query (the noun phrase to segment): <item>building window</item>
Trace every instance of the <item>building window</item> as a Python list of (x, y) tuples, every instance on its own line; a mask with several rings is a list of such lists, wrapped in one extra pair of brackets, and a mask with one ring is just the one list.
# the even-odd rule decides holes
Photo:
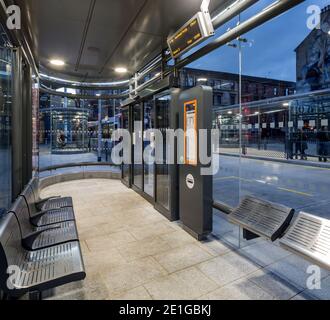
[(222, 105), (222, 94), (215, 94), (213, 98), (214, 102), (215, 107), (216, 106), (218, 106)]

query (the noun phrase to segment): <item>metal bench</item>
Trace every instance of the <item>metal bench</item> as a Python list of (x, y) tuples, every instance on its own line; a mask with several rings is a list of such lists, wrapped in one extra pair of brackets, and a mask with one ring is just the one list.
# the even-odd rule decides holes
[(289, 208), (281, 205), (248, 196), (249, 197), (244, 198), (240, 204), (228, 217), (229, 221), (242, 227), (252, 233), (265, 238), (269, 240), (274, 241), (281, 237), (290, 224), (294, 214), (294, 209)]
[(35, 177), (31, 180), (30, 185), (31, 188), (34, 195), (34, 201), (36, 208), (40, 211), (46, 211), (68, 207), (73, 207), (73, 201), (71, 197), (64, 197), (56, 196), (43, 199), (40, 199), (39, 184), (39, 179)]
[(51, 246), (79, 240), (76, 225), (74, 221), (63, 222), (58, 224), (50, 225), (46, 227), (37, 227), (33, 226), (30, 222), (30, 217), (27, 204), (24, 198), (20, 196), (15, 202), (10, 212), (14, 213), (17, 218), (19, 223), (22, 236), (22, 244), (25, 249), (32, 251), (46, 248)]
[(23, 196), (29, 208), (30, 220), (33, 225), (37, 227), (45, 226), (69, 221), (75, 221), (75, 217), (74, 212), (72, 207), (68, 207), (52, 210), (39, 212), (35, 205), (35, 198), (31, 187), (28, 185), (22, 192), (21, 196)]
[(292, 225), (280, 241), (280, 245), (284, 248), (300, 256), (329, 270), (330, 268), (330, 220), (318, 217), (301, 211), (297, 216)]
[[(85, 279), (86, 275), (79, 242), (71, 242), (31, 252), (24, 249), (21, 244), (21, 235), (19, 225), (16, 217), (13, 213), (9, 213), (0, 220), (0, 287), (10, 298), (18, 298), (29, 292), (43, 292), (65, 284)], [(14, 270), (7, 269), (14, 266)], [(8, 272), (11, 271), (10, 278)]]

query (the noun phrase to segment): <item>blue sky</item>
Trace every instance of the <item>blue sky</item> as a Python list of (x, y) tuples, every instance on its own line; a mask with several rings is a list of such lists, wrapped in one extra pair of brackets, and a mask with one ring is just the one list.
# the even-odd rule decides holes
[[(306, 0), (306, 1), (282, 15), (246, 34), (244, 37), (248, 39), (251, 43), (243, 48), (243, 73), (248, 75), (279, 79), (293, 81), (296, 79), (296, 62), (295, 49), (311, 31), (307, 26), (307, 19), (309, 16), (306, 11), (309, 5), (318, 5), (321, 9), (330, 4), (329, 0)], [(218, 71), (238, 73), (238, 50), (227, 46), (218, 49), (188, 66), (190, 67)], [(262, 0), (243, 13), (241, 19), (244, 21), (270, 4), (275, 0)], [(236, 17), (229, 23), (217, 30), (216, 37), (222, 34), (230, 27), (234, 27), (238, 20)], [(207, 41), (212, 41), (212, 38)]]

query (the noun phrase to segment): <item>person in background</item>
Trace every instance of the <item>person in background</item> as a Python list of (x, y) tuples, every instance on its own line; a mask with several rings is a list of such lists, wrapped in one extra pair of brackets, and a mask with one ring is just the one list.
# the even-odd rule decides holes
[(327, 162), (328, 150), (328, 144), (329, 140), (328, 135), (325, 129), (325, 127), (322, 127), (320, 131), (318, 131), (317, 135), (318, 145), (318, 149), (319, 161), (322, 162), (322, 161)]
[(303, 131), (305, 130), (299, 129), (296, 135), (296, 155), (296, 159), (298, 159), (298, 155), (300, 154), (301, 158), (301, 160), (307, 160), (306, 151), (308, 148), (308, 144), (307, 142), (308, 138), (306, 132)]

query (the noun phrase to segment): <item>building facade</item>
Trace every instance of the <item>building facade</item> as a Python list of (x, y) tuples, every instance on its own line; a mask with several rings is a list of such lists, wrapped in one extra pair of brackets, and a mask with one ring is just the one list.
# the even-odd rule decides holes
[(296, 49), (297, 63), (297, 92), (300, 93), (330, 88), (330, 13), (330, 6), (326, 6), (322, 11), (321, 16), (321, 21), (320, 25), (310, 32), (310, 33), (301, 43)]
[[(228, 106), (238, 104), (239, 102), (239, 75), (230, 73), (212, 71), (186, 68), (181, 71), (181, 86), (184, 88), (189, 88), (201, 84), (207, 85), (212, 87), (214, 91), (214, 99), (213, 103), (214, 107)], [(295, 93), (295, 83), (286, 81), (242, 75), (242, 102), (245, 103), (283, 96), (291, 95)]]

